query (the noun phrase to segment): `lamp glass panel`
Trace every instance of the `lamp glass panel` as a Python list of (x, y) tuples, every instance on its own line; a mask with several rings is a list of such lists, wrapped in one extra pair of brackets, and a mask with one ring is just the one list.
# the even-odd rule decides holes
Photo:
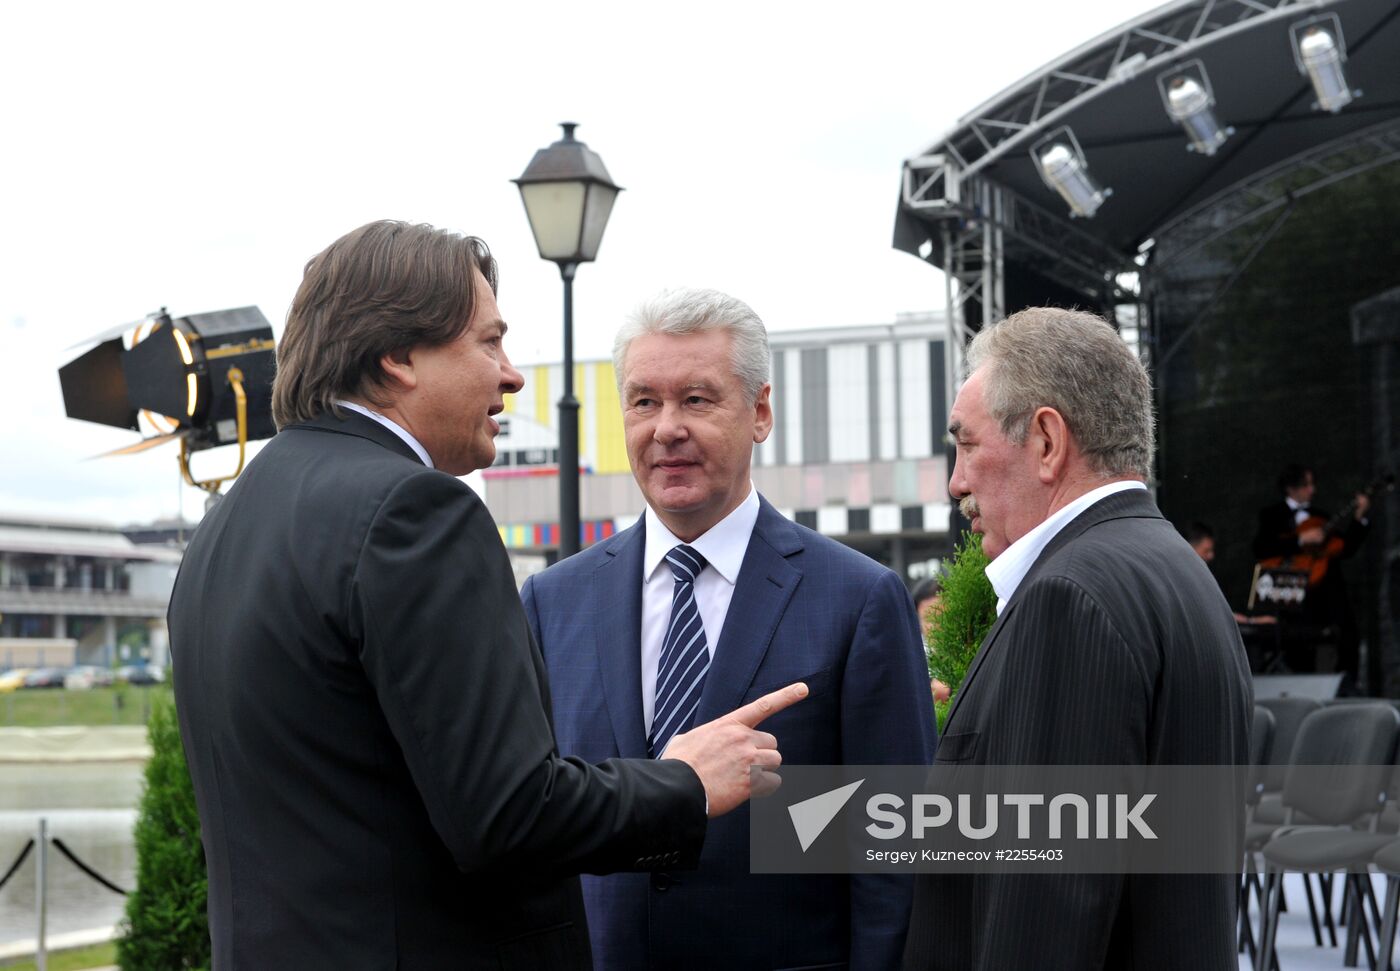
[(588, 203), (585, 212), (580, 259), (590, 261), (596, 258), (603, 234), (618, 193), (616, 188), (595, 183), (588, 186)]
[(520, 185), (522, 197), (541, 257), (552, 260), (570, 259), (577, 256), (584, 214), (585, 184), (581, 182), (549, 182)]

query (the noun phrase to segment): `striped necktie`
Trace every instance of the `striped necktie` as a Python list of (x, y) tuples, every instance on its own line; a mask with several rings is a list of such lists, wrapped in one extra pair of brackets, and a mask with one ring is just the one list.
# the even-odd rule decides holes
[(699, 701), (710, 660), (705, 634), (695, 597), (694, 580), (706, 565), (706, 561), (694, 548), (679, 544), (669, 551), (665, 558), (675, 577), (671, 618), (659, 658), (652, 726), (647, 743), (650, 757), (659, 757), (673, 736), (690, 728)]

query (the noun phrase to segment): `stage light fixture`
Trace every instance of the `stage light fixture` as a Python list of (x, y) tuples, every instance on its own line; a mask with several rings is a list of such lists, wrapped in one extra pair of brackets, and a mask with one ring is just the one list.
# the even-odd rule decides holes
[(1030, 154), (1038, 172), (1047, 186), (1057, 192), (1070, 207), (1072, 217), (1091, 218), (1113, 191), (1109, 188), (1100, 188), (1091, 175), (1083, 152), (1069, 127), (1061, 127), (1036, 142), (1032, 147)]
[(1339, 17), (1334, 13), (1309, 18), (1290, 26), (1290, 35), (1296, 64), (1300, 73), (1310, 79), (1316, 98), (1315, 107), (1335, 114), (1362, 93), (1348, 87), (1343, 66), (1346, 60), (1346, 46)]
[(1222, 127), (1214, 114), (1215, 96), (1203, 63), (1198, 59), (1193, 59), (1158, 76), (1158, 85), (1164, 107), (1171, 119), (1181, 125), (1189, 138), (1188, 149), (1211, 157), (1234, 131), (1233, 127)]
[[(58, 370), (68, 417), (141, 431), (140, 416), (157, 433), (115, 453), (133, 453), (170, 441), (180, 442), (180, 466), (188, 482), (212, 492), (243, 469), (247, 441), (270, 438), (276, 432), (271, 415), (271, 386), (275, 371), (275, 347), (270, 326), (256, 306), (173, 318), (163, 310), (136, 324), (125, 324), (95, 337), (96, 345)], [(190, 453), (227, 444), (239, 445), (238, 469), (220, 479), (196, 481), (188, 470)]]

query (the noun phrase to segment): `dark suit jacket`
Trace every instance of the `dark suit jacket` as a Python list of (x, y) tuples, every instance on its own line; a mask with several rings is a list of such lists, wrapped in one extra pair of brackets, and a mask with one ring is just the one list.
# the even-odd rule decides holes
[[(1247, 740), (1253, 689), (1233, 615), (1203, 562), (1161, 516), (1147, 491), (1133, 490), (1105, 497), (1068, 524), (1041, 553), (983, 642), (946, 721), (937, 761), (993, 765), (1248, 764)], [(920, 874), (905, 959), (906, 968), (992, 971), (1019, 968), (1125, 971), (1144, 968), (1234, 969), (1235, 879), (1228, 875)]]
[[(1287, 556), (1298, 553), (1296, 517), (1294, 512), (1285, 501), (1280, 500), (1261, 509), (1253, 545), (1255, 555), (1257, 559), (1279, 556)], [(1344, 542), (1342, 559), (1353, 555), (1366, 536), (1369, 527), (1350, 517), (1337, 534)], [(1313, 507), (1309, 514), (1327, 520), (1331, 520), (1331, 513)]]
[(200, 524), (185, 555), (168, 612), (179, 718), (198, 803), (209, 873), (209, 912), (215, 969), (585, 967), (590, 959), (577, 871), (694, 865), (706, 830), (703, 788), (683, 762), (611, 762), (597, 767), (558, 757), (551, 729), (545, 670), (525, 624), (504, 548), (485, 506), (458, 478), (425, 468), (392, 432), (356, 413), (283, 429)]
[[(702, 694), (695, 724), (701, 724), (776, 688), (801, 679), (812, 689), (809, 697), (759, 726), (777, 737), (785, 764), (928, 764), (936, 741), (928, 676), (914, 609), (899, 577), (867, 557), (783, 518), (763, 499)], [(597, 967), (610, 969), (749, 968), (852, 966), (875, 968), (896, 966), (908, 920), (912, 881), (903, 877), (750, 875), (749, 870), (749, 814), (747, 806), (713, 822), (696, 872), (583, 879)], [(549, 666), (561, 750), (588, 759), (646, 755), (640, 668), (642, 562), (645, 542), (643, 521), (616, 536), (529, 579), (523, 592), (527, 616)]]

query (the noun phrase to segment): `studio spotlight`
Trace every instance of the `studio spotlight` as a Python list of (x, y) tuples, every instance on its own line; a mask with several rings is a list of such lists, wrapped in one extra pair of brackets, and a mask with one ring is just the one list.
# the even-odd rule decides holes
[(1197, 58), (1158, 76), (1159, 91), (1168, 116), (1183, 127), (1190, 141), (1188, 148), (1211, 157), (1236, 129), (1221, 127), (1213, 111), (1216, 99), (1203, 63)]
[(1343, 67), (1346, 60), (1346, 47), (1339, 17), (1334, 13), (1310, 18), (1290, 26), (1290, 35), (1296, 64), (1300, 72), (1310, 80), (1316, 97), (1315, 107), (1335, 114), (1361, 94), (1360, 90), (1352, 90), (1347, 84)]
[[(122, 325), (95, 337), (96, 345), (58, 370), (68, 417), (141, 431), (144, 425), (157, 433), (116, 451), (129, 454), (170, 441), (180, 442), (180, 465), (187, 482), (212, 493), (243, 469), (247, 441), (270, 438), (276, 433), (271, 414), (271, 388), (275, 370), (275, 348), (271, 327), (257, 307), (245, 307), (172, 319), (164, 309), (139, 323)], [(238, 469), (220, 479), (196, 481), (189, 471), (189, 456), (194, 452), (227, 444), (239, 445)]]
[(1031, 148), (1031, 157), (1041, 177), (1047, 186), (1059, 193), (1070, 207), (1072, 216), (1088, 218), (1093, 216), (1102, 204), (1112, 193), (1112, 189), (1099, 187), (1090, 175), (1084, 155), (1072, 131), (1067, 127), (1061, 127), (1040, 140)]

